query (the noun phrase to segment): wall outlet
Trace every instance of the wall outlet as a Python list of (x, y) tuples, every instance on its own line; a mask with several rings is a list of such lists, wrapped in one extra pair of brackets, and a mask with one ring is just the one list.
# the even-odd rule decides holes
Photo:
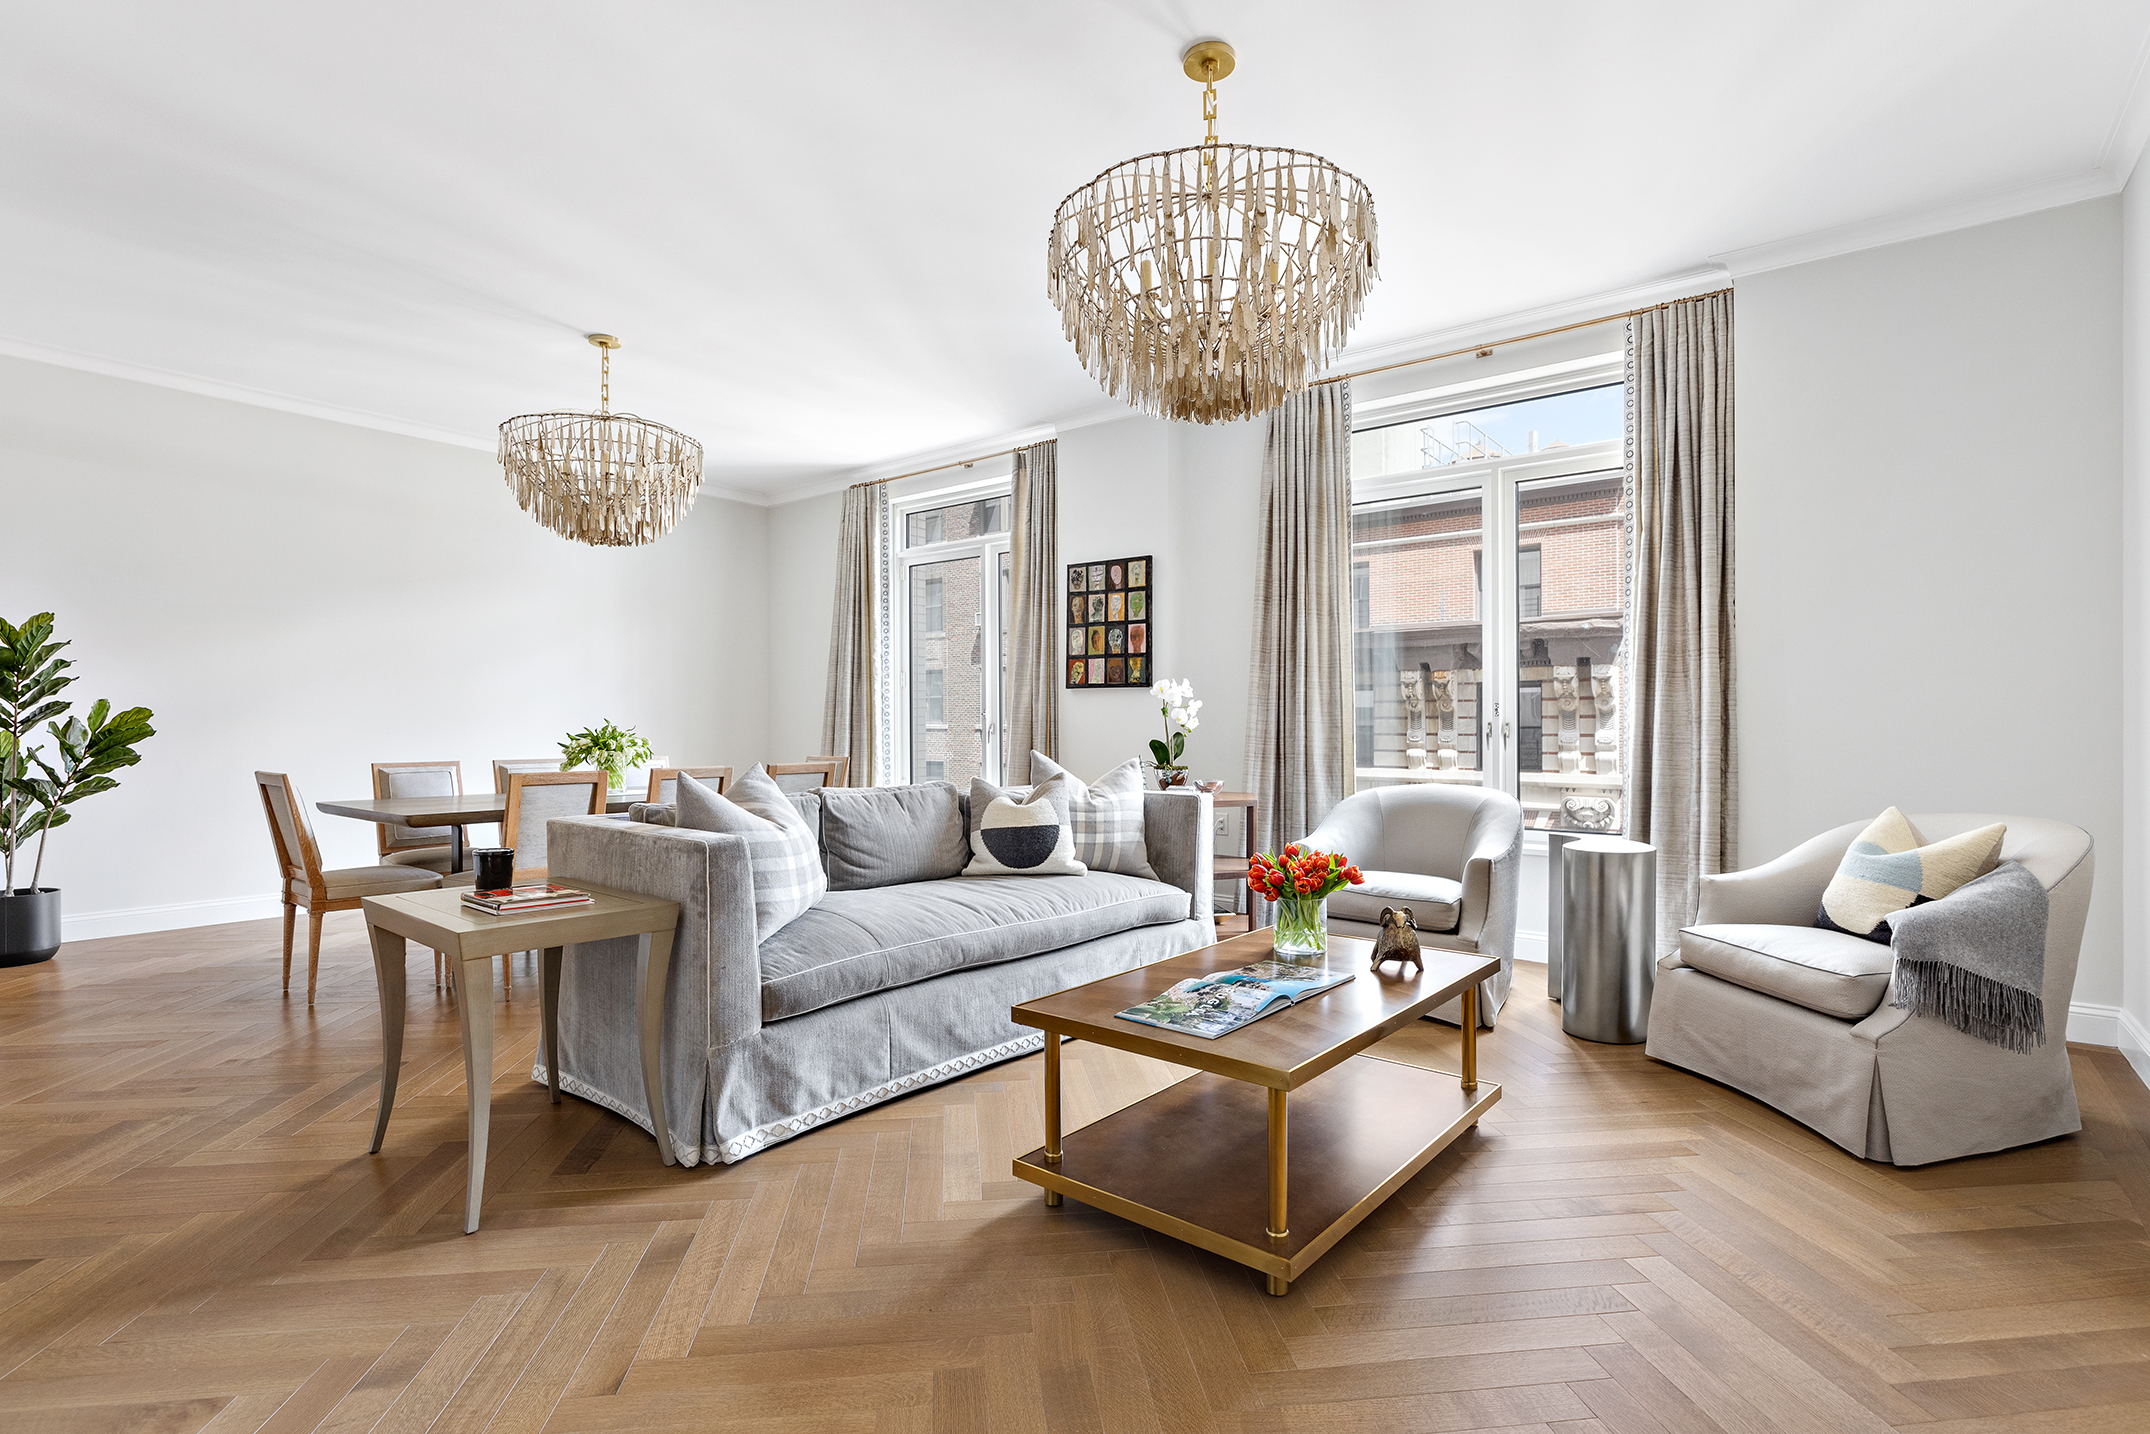
[(1215, 821), (1215, 833), (1218, 837), (1224, 835), (1226, 819), (1222, 814), (1216, 816)]

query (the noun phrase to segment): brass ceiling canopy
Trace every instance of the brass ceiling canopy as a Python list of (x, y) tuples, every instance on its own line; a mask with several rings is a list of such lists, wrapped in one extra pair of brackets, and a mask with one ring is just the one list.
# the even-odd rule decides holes
[(1362, 181), (1316, 154), (1292, 149), (1222, 143), (1216, 138), (1216, 84), (1237, 67), (1232, 47), (1213, 38), (1192, 44), (1181, 56), (1184, 73), (1202, 83), (1207, 135), (1200, 145), (1145, 155), (1107, 169), (1063, 200), (1048, 235), (1048, 292), (1084, 367), (1110, 393), (1165, 418), (1211, 423), (1259, 415), (1308, 385), (1347, 336), (1379, 271), (1372, 194)]
[(609, 409), (610, 354), (622, 344), (615, 336), (599, 333), (585, 336), (602, 353), (599, 412), (552, 412), (518, 416), (500, 424), (499, 460), (519, 506), (538, 522), (569, 539), (596, 546), (641, 546), (661, 538), (692, 506), (701, 478), (702, 450), (698, 440), (632, 414), (612, 414)]

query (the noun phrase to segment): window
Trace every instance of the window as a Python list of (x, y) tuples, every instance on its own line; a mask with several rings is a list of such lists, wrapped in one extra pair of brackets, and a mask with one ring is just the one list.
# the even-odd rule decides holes
[(1622, 830), (1618, 671), (1625, 630), (1626, 519), (1620, 445), (1624, 401), (1616, 362), (1609, 357), (1508, 379), (1472, 393), (1409, 396), (1362, 405), (1353, 439), (1353, 563), (1354, 685), (1359, 697), (1357, 775), (1360, 788), (1418, 782), (1495, 785), (1518, 796), (1533, 829)]
[(965, 786), (973, 775), (999, 781), (1006, 768), (1001, 717), (1006, 703), (1010, 573), (1008, 535), (1012, 504), (1003, 480), (1000, 491), (943, 492), (896, 504), (892, 527), (902, 542), (894, 557), (901, 611), (893, 616), (902, 638), (894, 680), (906, 697), (900, 704), (907, 717), (897, 724), (895, 766), (904, 781), (949, 780)]

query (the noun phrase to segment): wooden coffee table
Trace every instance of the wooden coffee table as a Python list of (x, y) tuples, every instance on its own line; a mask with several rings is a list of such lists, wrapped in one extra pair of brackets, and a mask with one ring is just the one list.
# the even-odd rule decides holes
[[(1116, 1013), (1164, 991), (1175, 982), (1274, 958), (1271, 929), (1262, 929), (1197, 951), (1015, 1006), (1012, 1020), (1045, 1032), (1045, 1145), (1014, 1161), (1013, 1175), (1045, 1188), (1048, 1206), (1069, 1197), (1264, 1272), (1276, 1296), (1500, 1099), (1500, 1087), (1476, 1079), (1476, 984), (1497, 972), (1498, 959), (1472, 950), (1442, 950), (1423, 935), (1425, 970), (1369, 969), (1372, 942), (1331, 934), (1328, 963), (1355, 972), (1353, 981), (1211, 1041), (1117, 1018)], [(1199, 1073), (1064, 1138), (1061, 1132), (1059, 1044), (1064, 1035), (1196, 1068)], [(1462, 1072), (1441, 1072), (1361, 1052), (1460, 994)]]

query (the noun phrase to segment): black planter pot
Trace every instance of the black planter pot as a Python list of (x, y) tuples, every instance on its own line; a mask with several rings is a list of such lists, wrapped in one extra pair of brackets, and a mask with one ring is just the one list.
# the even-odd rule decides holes
[(61, 945), (61, 893), (59, 888), (22, 888), (0, 894), (0, 967), (20, 966), (46, 961), (56, 954)]

